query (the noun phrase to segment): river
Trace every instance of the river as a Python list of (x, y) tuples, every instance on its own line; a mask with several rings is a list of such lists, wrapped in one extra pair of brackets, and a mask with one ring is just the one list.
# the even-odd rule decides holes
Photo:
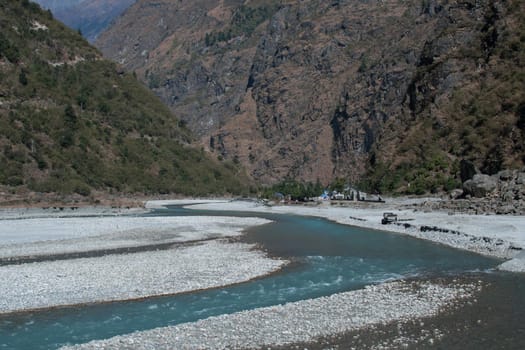
[[(135, 331), (195, 321), (206, 317), (333, 294), (338, 292), (359, 289), (366, 285), (401, 278), (422, 278), (476, 276), (490, 280), (491, 286), (503, 286), (490, 289), (490, 293), (500, 293), (498, 297), (485, 295), (488, 304), (494, 304), (499, 297), (511, 297), (519, 313), (500, 317), (510, 322), (524, 321), (525, 292), (517, 296), (513, 288), (523, 288), (525, 284), (523, 276), (496, 273), (492, 269), (499, 264), (499, 260), (470, 253), (396, 234), (341, 225), (324, 219), (287, 215), (256, 214), (274, 221), (270, 224), (249, 229), (243, 240), (258, 245), (272, 256), (289, 259), (292, 263), (280, 273), (237, 285), (175, 296), (154, 298), (138, 301), (82, 306), (0, 317), (0, 348), (13, 349), (55, 349), (63, 345), (80, 343)], [(175, 207), (166, 210), (161, 210), (145, 215), (205, 215), (254, 216), (254, 214), (230, 212), (190, 211)], [(514, 331), (504, 333), (507, 340), (512, 333), (516, 338), (523, 335), (523, 325)], [(465, 345), (455, 347), (451, 343), (449, 348), (465, 349)]]

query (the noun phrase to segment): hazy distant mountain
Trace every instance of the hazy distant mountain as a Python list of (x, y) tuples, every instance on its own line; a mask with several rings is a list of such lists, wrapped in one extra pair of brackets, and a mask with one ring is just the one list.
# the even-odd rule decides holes
[(46, 9), (50, 9), (54, 11), (63, 9), (75, 6), (81, 3), (87, 1), (85, 0), (35, 0), (34, 2), (38, 3), (43, 7)]
[(71, 28), (76, 30), (80, 30), (85, 37), (90, 41), (94, 41), (101, 32), (112, 22), (114, 18), (122, 14), (132, 4), (137, 0), (33, 0), (46, 9), (50, 9), (56, 18), (64, 23)]

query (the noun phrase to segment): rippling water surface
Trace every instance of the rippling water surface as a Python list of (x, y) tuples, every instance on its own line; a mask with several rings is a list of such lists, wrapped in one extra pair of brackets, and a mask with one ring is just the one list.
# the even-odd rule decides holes
[[(499, 264), (498, 260), (460, 251), (423, 241), (389, 233), (356, 228), (337, 224), (323, 219), (283, 215), (256, 215), (274, 220), (273, 223), (251, 229), (243, 240), (259, 244), (272, 255), (283, 257), (292, 260), (292, 264), (280, 273), (239, 285), (177, 296), (156, 298), (141, 301), (125, 302), (69, 308), (0, 318), (0, 348), (13, 349), (55, 349), (62, 345), (80, 343), (135, 331), (199, 320), (210, 316), (322, 296), (344, 291), (361, 288), (365, 285), (402, 277), (452, 275), (490, 269)], [(173, 208), (148, 215), (222, 215), (255, 216), (251, 214), (225, 212), (191, 211)]]

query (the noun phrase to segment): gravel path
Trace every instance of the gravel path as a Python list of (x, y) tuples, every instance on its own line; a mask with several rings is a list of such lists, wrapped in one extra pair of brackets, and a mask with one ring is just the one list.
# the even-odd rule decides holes
[(106, 256), (95, 258), (87, 258), (6, 266), (0, 267), (0, 313), (10, 312), (64, 305), (131, 299), (157, 295), (172, 294), (227, 285), (242, 282), (276, 271), (284, 265), (285, 261), (267, 258), (264, 253), (253, 249), (254, 245), (216, 241), (210, 241), (199, 245), (170, 250)]
[(481, 289), (481, 285), (471, 284), (441, 285), (428, 282), (406, 282), (401, 281), (366, 287), (362, 290), (341, 293), (325, 297), (247, 311), (205, 319), (197, 322), (133, 333), (129, 335), (119, 336), (107, 340), (95, 341), (82, 345), (62, 348), (71, 350), (90, 349), (156, 349), (235, 349), (258, 348), (312, 341), (319, 337), (335, 335), (377, 324), (384, 324), (395, 321), (406, 321), (410, 319), (435, 315), (446, 308), (472, 297)]

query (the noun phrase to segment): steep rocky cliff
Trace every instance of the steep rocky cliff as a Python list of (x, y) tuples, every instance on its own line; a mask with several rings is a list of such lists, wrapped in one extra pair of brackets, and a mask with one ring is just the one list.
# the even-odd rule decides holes
[(469, 0), (461, 1), (337, 0), (273, 1), (239, 0), (153, 1), (139, 0), (96, 42), (105, 54), (137, 74), (201, 139), (202, 144), (222, 158), (237, 160), (249, 169), (252, 176), (267, 184), (287, 177), (327, 183), (337, 177), (344, 177), (353, 182), (363, 182), (377, 191), (402, 190), (410, 193), (453, 188), (459, 184), (459, 160), (468, 159), (487, 173), (495, 173), (503, 167), (520, 167), (525, 160), (524, 138), (525, 130), (525, 43), (524, 4), (520, 1)]

